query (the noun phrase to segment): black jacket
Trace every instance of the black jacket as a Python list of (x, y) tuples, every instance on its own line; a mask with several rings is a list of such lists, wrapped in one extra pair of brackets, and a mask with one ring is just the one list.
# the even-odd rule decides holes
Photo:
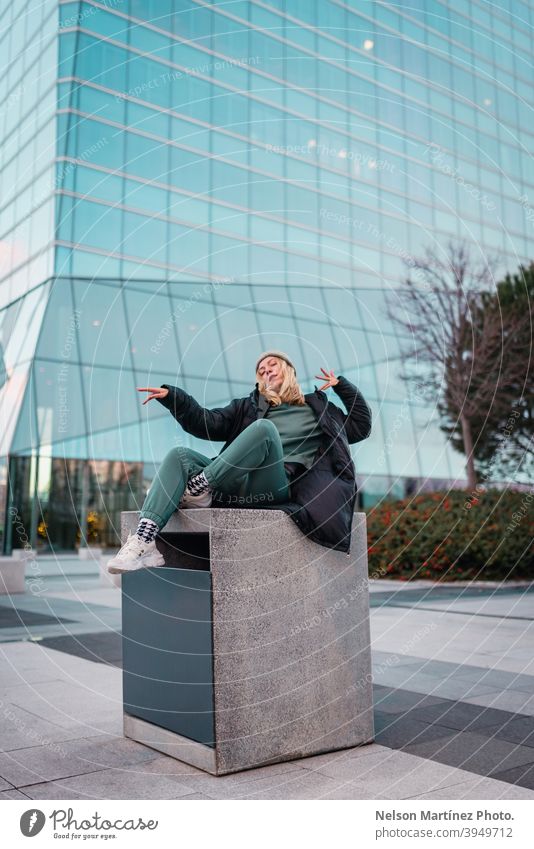
[[(338, 376), (339, 382), (333, 388), (345, 406), (347, 413), (328, 400), (326, 393), (318, 389), (303, 396), (314, 412), (323, 432), (323, 439), (310, 468), (292, 479), (290, 488), (291, 502), (273, 505), (261, 504), (261, 508), (279, 509), (288, 513), (305, 535), (318, 544), (349, 553), (350, 537), (357, 490), (354, 466), (348, 445), (358, 442), (368, 437), (371, 431), (371, 411), (359, 390), (346, 378)], [(264, 416), (270, 404), (259, 392), (258, 386), (246, 397), (234, 399), (225, 407), (207, 409), (200, 406), (194, 398), (180, 388), (162, 384), (170, 393), (159, 402), (170, 411), (187, 433), (199, 438), (225, 442), (222, 451), (252, 422)]]

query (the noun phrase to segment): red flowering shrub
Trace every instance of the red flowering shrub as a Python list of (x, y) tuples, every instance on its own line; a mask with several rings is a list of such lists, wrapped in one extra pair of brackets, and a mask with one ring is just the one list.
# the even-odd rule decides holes
[(439, 581), (525, 579), (534, 578), (534, 492), (503, 491), (478, 487), (476, 492), (471, 493), (461, 490), (423, 494), (375, 506), (367, 512), (369, 572), (372, 577), (404, 579), (415, 578), (433, 579)]

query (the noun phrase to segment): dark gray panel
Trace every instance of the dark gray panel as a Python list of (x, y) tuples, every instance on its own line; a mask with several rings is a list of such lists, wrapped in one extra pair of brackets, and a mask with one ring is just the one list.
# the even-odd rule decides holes
[(123, 688), (124, 708), (126, 712), (204, 744), (214, 746), (211, 575), (206, 571), (160, 567), (124, 574), (122, 580)]

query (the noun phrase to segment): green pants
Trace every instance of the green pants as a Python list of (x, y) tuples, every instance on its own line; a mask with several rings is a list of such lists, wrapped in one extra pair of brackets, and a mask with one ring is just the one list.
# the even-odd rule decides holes
[(140, 518), (152, 519), (162, 529), (178, 507), (188, 480), (191, 476), (203, 471), (213, 490), (213, 503), (219, 500), (226, 506), (259, 506), (263, 503), (281, 503), (289, 500), (289, 482), (284, 466), (283, 449), (279, 433), (273, 422), (266, 419), (258, 419), (245, 428), (228, 447), (213, 460), (191, 449), (178, 446), (171, 449), (165, 457), (151, 485), (140, 512)]

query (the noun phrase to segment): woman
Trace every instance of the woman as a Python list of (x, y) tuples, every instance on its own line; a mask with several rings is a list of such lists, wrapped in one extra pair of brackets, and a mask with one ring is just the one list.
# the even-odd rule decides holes
[[(297, 381), (295, 367), (286, 353), (267, 350), (256, 362), (256, 387), (248, 396), (232, 400), (228, 406), (205, 410), (184, 390), (165, 384), (158, 388), (148, 387), (137, 390), (150, 393), (143, 403), (156, 399), (171, 412), (186, 432), (200, 438), (226, 442), (220, 454), (211, 459), (193, 450), (178, 446), (171, 449), (164, 459), (144, 501), (137, 530), (108, 563), (108, 572), (119, 573), (146, 567), (163, 565), (164, 561), (155, 544), (155, 538), (177, 508), (244, 505), (281, 509), (289, 514), (303, 533), (316, 543), (348, 553), (356, 493), (355, 472), (348, 445), (367, 438), (371, 430), (371, 411), (357, 388), (345, 378), (321, 368), (322, 375), (314, 375), (325, 383), (314, 392), (304, 395)], [(346, 408), (346, 413), (328, 400), (324, 390), (333, 387)]]

